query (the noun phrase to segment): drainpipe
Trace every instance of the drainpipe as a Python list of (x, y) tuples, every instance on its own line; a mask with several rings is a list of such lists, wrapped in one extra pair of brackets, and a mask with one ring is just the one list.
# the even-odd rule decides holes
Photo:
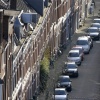
[(2, 44), (3, 32), (3, 9), (1, 9), (0, 12), (0, 52), (2, 48)]
[[(2, 55), (2, 51), (3, 49), (2, 44), (3, 32), (3, 9), (1, 9), (0, 12), (0, 58)], [(0, 74), (1, 72), (1, 60), (0, 62)]]

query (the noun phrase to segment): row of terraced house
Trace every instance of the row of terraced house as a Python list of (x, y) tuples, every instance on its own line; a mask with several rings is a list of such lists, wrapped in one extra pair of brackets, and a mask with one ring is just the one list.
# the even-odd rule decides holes
[(79, 27), (81, 22), (84, 22), (89, 13), (90, 6), (92, 2), (92, 0), (0, 0), (0, 100), (30, 100), (33, 96), (34, 93), (38, 90), (39, 86), (40, 64), (40, 62), (43, 57), (44, 52), (47, 47), (51, 48), (50, 49), (50, 53), (51, 57), (55, 54), (57, 53), (57, 51), (61, 45), (65, 45), (70, 41), (71, 37)]

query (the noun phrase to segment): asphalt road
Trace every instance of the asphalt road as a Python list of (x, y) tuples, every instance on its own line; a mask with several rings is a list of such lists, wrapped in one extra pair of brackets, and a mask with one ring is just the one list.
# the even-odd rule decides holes
[(85, 57), (84, 61), (83, 61), (81, 66), (79, 66), (79, 77), (77, 78), (72, 78), (72, 83), (73, 89), (71, 93), (69, 93), (69, 100), (100, 100), (100, 42), (98, 41), (99, 42), (94, 42), (94, 47), (91, 49), (90, 54), (85, 55)]
[[(72, 80), (72, 83), (73, 89), (71, 93), (69, 93), (69, 100), (100, 100), (100, 41), (95, 41), (94, 43), (94, 47), (91, 49), (90, 54), (85, 55), (85, 57), (84, 62), (83, 60), (81, 67), (80, 65), (78, 69), (79, 71), (79, 76), (78, 78), (74, 78), (70, 79)], [(95, 14), (96, 16), (99, 11), (100, 7), (100, 0), (95, 0), (96, 4)]]

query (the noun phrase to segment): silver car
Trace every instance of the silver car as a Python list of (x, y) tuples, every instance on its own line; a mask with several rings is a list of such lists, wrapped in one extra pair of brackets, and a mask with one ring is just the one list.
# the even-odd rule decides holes
[(53, 98), (53, 100), (68, 100), (68, 94), (65, 88), (55, 88)]
[(78, 38), (76, 44), (76, 46), (82, 46), (84, 51), (84, 53), (89, 53), (90, 51), (91, 46), (89, 40), (89, 38), (85, 36), (82, 36)]
[(72, 50), (79, 50), (81, 57), (82, 62), (84, 58), (84, 51), (82, 46), (76, 46), (72, 47)]
[(79, 51), (80, 50), (70, 50), (68, 54), (67, 59), (68, 61), (72, 61), (76, 63), (77, 65), (81, 65), (82, 59), (81, 60), (81, 55)]

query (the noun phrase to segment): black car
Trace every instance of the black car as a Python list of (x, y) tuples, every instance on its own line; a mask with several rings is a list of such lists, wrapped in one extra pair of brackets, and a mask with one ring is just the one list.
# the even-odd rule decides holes
[(78, 77), (79, 73), (78, 75), (78, 68), (76, 67), (78, 67), (75, 62), (66, 62), (63, 69), (63, 74), (66, 75)]
[(92, 39), (93, 40), (99, 40), (100, 38), (100, 34), (96, 32), (92, 33), (88, 33), (88, 34)]
[(63, 75), (59, 76), (59, 77), (57, 86), (61, 88), (61, 87), (66, 88), (67, 91), (71, 91), (72, 89), (71, 81), (69, 76), (65, 75)]
[(97, 27), (89, 27), (87, 31), (88, 33), (86, 34), (92, 38), (92, 40), (99, 40), (100, 39), (100, 35), (99, 30)]

